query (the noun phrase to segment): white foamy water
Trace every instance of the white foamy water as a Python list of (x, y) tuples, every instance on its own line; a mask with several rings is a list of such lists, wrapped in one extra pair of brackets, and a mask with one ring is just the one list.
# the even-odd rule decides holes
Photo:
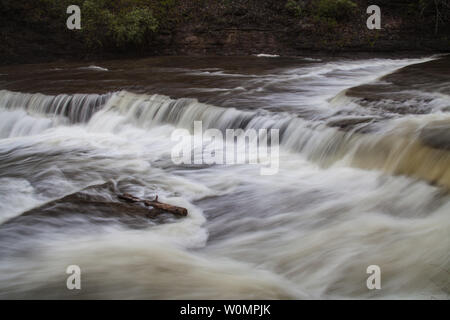
[[(415, 93), (419, 105), (424, 97), (432, 107), (427, 114), (388, 117), (372, 124), (366, 133), (358, 126), (345, 130), (329, 125), (345, 113), (343, 119), (382, 116), (363, 107), (357, 99), (345, 95), (345, 90), (376, 79), (406, 65), (431, 60), (407, 59), (399, 60), (376, 59), (362, 61), (323, 63), (264, 76), (250, 75), (250, 79), (265, 87), (287, 85), (287, 92), (266, 90), (266, 101), (284, 98), (316, 114), (312, 117), (299, 117), (294, 107), (288, 110), (248, 108), (244, 105), (226, 108), (189, 98), (175, 99), (160, 94), (140, 94), (124, 91), (107, 94), (47, 95), (0, 91), (0, 298), (116, 298), (195, 299), (414, 298), (448, 298), (450, 203), (448, 196), (450, 177), (448, 149), (430, 147), (424, 136), (435, 123), (450, 123), (445, 107), (450, 102), (445, 94)], [(204, 129), (280, 129), (280, 169), (275, 176), (260, 176), (260, 165), (226, 165), (192, 166), (176, 165), (171, 161), (172, 133), (177, 128), (192, 129), (193, 121), (202, 120)], [(96, 217), (96, 209), (76, 202), (65, 202), (65, 207), (57, 208), (60, 215), (8, 220), (30, 210), (82, 190), (111, 181), (121, 191), (148, 199), (158, 194), (160, 201), (188, 208), (189, 215), (185, 218), (131, 228), (116, 217)], [(82, 291), (74, 292), (65, 289), (67, 265), (79, 265), (82, 271)], [(379, 265), (382, 271), (382, 290), (369, 291), (366, 286), (368, 265)], [(112, 202), (119, 202), (114, 194), (105, 189), (90, 192)], [(303, 82), (296, 94), (291, 88)]]
[(279, 55), (273, 54), (269, 54), (259, 53), (261, 54), (256, 54), (257, 57), (263, 57), (274, 58), (279, 57)]
[(93, 65), (91, 65), (87, 67), (81, 67), (79, 68), (85, 70), (102, 71), (110, 71), (106, 68), (104, 68), (99, 66)]

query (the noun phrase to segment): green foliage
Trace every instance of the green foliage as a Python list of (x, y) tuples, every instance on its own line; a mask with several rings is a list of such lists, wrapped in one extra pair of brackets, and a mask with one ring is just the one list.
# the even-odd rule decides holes
[(316, 5), (316, 15), (320, 18), (330, 19), (334, 20), (339, 21), (347, 20), (353, 16), (355, 12), (355, 8), (358, 6), (352, 1), (348, 0), (319, 0)]
[(114, 39), (116, 46), (120, 47), (129, 44), (140, 45), (144, 43), (147, 35), (156, 31), (158, 27), (158, 24), (156, 20), (153, 16), (151, 10), (147, 8), (135, 8), (130, 11), (117, 16), (112, 19), (112, 23), (110, 26), (110, 36)]
[(97, 48), (107, 46), (124, 47), (130, 45), (138, 46), (144, 45), (148, 36), (156, 31), (158, 27), (158, 22), (154, 17), (151, 9), (145, 6), (139, 7), (126, 6), (118, 8), (108, 5), (108, 2), (104, 0), (85, 0), (82, 6), (82, 31), (85, 41), (90, 48)]
[(159, 0), (159, 5), (165, 8), (171, 8), (176, 4), (176, 0)]
[(289, 0), (288, 0), (285, 6), (286, 10), (291, 14), (297, 17), (300, 17), (302, 14), (304, 4), (303, 1)]

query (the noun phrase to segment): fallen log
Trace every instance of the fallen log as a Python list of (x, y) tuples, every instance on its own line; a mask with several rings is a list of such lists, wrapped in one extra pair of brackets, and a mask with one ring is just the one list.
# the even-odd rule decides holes
[(126, 193), (120, 195), (118, 195), (118, 198), (125, 201), (133, 203), (142, 203), (147, 206), (150, 206), (156, 209), (157, 209), (177, 215), (182, 216), (187, 216), (188, 212), (186, 208), (174, 206), (169, 204), (159, 202), (158, 200), (158, 196), (156, 196), (156, 199), (152, 201), (138, 198), (130, 194)]

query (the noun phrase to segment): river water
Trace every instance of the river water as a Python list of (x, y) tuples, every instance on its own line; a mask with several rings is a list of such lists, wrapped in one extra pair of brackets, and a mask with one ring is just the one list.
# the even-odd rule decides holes
[[(450, 56), (394, 57), (251, 57), (158, 57), (150, 59), (9, 66), (0, 69), (0, 298), (241, 299), (320, 299), (339, 298), (449, 299), (450, 207)], [(175, 129), (192, 129), (194, 121), (202, 121), (203, 129), (280, 129), (279, 170), (275, 175), (260, 175), (261, 164), (219, 165), (178, 165), (170, 159), (176, 142), (170, 138)], [(119, 191), (150, 199), (158, 194), (160, 201), (188, 208), (189, 216), (181, 219), (168, 215), (153, 220), (131, 215), (135, 211), (117, 199)], [(66, 267), (77, 264), (81, 270), (81, 290), (66, 289)], [(367, 266), (378, 265), (381, 271), (381, 290), (367, 289)]]

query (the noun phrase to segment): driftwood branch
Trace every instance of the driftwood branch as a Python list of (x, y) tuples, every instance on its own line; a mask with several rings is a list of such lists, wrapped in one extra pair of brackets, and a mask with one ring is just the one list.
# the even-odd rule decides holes
[(142, 203), (147, 206), (174, 214), (180, 216), (187, 216), (188, 212), (186, 208), (174, 206), (169, 204), (162, 203), (158, 201), (158, 195), (154, 201), (141, 199), (127, 193), (123, 193), (125, 194), (118, 195), (118, 198), (125, 201), (133, 203)]

